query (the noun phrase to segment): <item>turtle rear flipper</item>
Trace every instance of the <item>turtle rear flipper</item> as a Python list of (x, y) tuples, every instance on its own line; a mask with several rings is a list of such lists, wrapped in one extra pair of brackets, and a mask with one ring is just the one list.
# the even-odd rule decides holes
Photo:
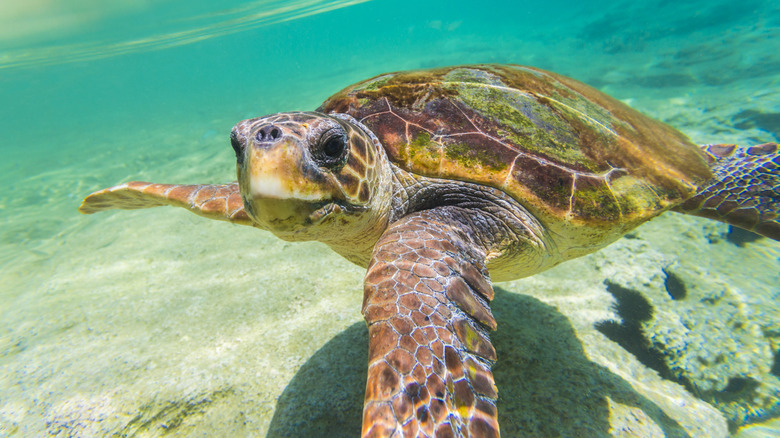
[(111, 209), (141, 209), (168, 205), (186, 208), (194, 213), (207, 218), (226, 221), (243, 225), (254, 225), (246, 213), (237, 183), (214, 185), (192, 185), (162, 184), (134, 181), (97, 191), (87, 196), (79, 208), (80, 213), (88, 214)]
[(739, 147), (735, 145), (706, 145), (701, 148), (711, 161), (714, 178), (706, 182), (694, 196), (675, 208), (676, 211), (717, 220), (752, 231), (758, 234), (780, 241), (780, 151), (777, 143), (768, 143), (751, 147)]

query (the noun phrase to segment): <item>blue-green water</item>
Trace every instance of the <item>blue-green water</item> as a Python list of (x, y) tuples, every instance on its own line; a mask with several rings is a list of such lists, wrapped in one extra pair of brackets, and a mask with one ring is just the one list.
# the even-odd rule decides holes
[[(346, 85), (383, 72), (466, 63), (501, 62), (533, 65), (580, 79), (687, 133), (695, 141), (752, 144), (780, 139), (780, 7), (773, 1), (612, 1), (599, 4), (557, 0), (516, 2), (397, 1), (157, 1), (41, 0), (0, 4), (0, 354), (0, 436), (101, 436), (119, 433), (154, 436), (172, 432), (184, 436), (319, 436), (356, 436), (359, 432), (365, 335), (360, 314), (362, 272), (318, 244), (289, 244), (256, 230), (211, 222), (178, 211), (156, 210), (83, 216), (75, 209), (89, 192), (133, 179), (169, 182), (225, 182), (235, 179), (234, 159), (227, 137), (235, 121), (272, 112), (311, 109)], [(497, 380), (502, 393), (499, 406), (504, 436), (600, 436), (616, 433), (619, 418), (651, 418), (633, 423), (638, 435), (709, 436), (689, 424), (730, 421), (731, 429), (780, 416), (778, 373), (780, 342), (780, 244), (763, 239), (738, 244), (725, 226), (669, 214), (650, 223), (603, 252), (526, 280), (502, 284), (495, 306), (499, 322)], [(659, 322), (646, 322), (645, 337), (674, 351), (660, 377), (595, 326), (612, 317), (615, 294), (605, 284), (618, 284), (647, 295)], [(531, 375), (523, 361), (536, 342), (564, 345), (537, 353), (551, 376), (565, 363), (579, 368), (573, 381)], [(665, 281), (673, 271), (688, 287), (688, 304), (662, 301)], [(556, 321), (545, 333), (519, 320), (522, 308), (532, 308)], [(724, 306), (696, 307), (714, 299)]]

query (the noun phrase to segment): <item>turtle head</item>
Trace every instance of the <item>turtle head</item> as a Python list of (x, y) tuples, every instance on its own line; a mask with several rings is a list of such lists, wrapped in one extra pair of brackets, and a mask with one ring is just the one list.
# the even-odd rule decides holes
[(383, 149), (374, 135), (364, 126), (348, 115), (307, 112), (278, 113), (240, 122), (232, 129), (231, 142), (236, 153), (238, 180), (246, 212), (259, 227), (270, 231), (285, 240), (321, 240), (355, 263), (357, 255), (343, 253), (353, 251), (364, 252), (367, 259), (375, 241), (362, 243), (367, 248), (357, 250), (362, 240), (374, 235), (377, 240), (386, 225), (390, 202), (390, 171)]

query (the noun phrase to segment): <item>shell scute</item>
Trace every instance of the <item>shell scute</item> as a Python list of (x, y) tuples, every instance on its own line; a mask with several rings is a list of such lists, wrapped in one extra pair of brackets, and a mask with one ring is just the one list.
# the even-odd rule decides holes
[(476, 65), (386, 74), (349, 87), (327, 100), (318, 110), (326, 112), (346, 112), (372, 129), (384, 146), (390, 159), (405, 170), (422, 175), (473, 182), (501, 189), (515, 198), (546, 223), (593, 224), (635, 223), (658, 214), (688, 196), (711, 175), (703, 154), (683, 134), (638, 112), (592, 88), (568, 78), (533, 68), (507, 65)]
[(537, 196), (544, 198), (552, 208), (561, 211), (569, 211), (575, 175), (567, 169), (526, 156), (520, 155), (514, 164), (512, 174), (512, 181), (516, 181), (522, 187), (539, 187), (536, 191)]
[(573, 192), (569, 214), (587, 217), (597, 215), (607, 221), (617, 221), (621, 216), (621, 210), (616, 196), (605, 179), (587, 175), (577, 176), (574, 183), (575, 185)]
[(571, 120), (580, 118), (580, 114), (569, 115), (566, 106), (553, 104), (550, 99), (530, 93), (512, 89), (502, 84), (496, 78), (485, 82), (458, 82), (444, 85), (457, 92), (457, 98), (464, 113), (469, 115), (473, 125), (486, 135), (503, 139), (509, 144), (532, 152), (536, 152), (577, 169), (598, 170), (599, 166), (582, 153), (577, 144), (580, 139)]

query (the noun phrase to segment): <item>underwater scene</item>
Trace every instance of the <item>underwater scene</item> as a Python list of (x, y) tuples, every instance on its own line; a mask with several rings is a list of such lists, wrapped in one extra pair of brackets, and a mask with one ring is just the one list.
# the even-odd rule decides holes
[[(367, 377), (369, 334), (361, 311), (365, 271), (319, 242), (287, 242), (256, 228), (205, 219), (178, 207), (82, 214), (77, 209), (90, 192), (131, 181), (218, 185), (236, 181), (236, 155), (231, 147), (231, 128), (241, 120), (285, 111), (311, 111), (348, 85), (388, 72), (480, 63), (528, 65), (574, 78), (684, 133), (696, 144), (756, 145), (780, 141), (780, 3), (771, 0), (525, 1), (294, 0), (290, 1), (118, 0), (10, 0), (0, 4), (0, 370), (0, 437), (359, 437)], [(606, 248), (519, 280), (494, 283), (495, 297), (490, 304), (498, 329), (489, 335), (498, 357), (492, 371), (498, 391), (497, 419), (503, 437), (780, 437), (780, 242), (713, 220), (668, 212), (636, 228)]]

